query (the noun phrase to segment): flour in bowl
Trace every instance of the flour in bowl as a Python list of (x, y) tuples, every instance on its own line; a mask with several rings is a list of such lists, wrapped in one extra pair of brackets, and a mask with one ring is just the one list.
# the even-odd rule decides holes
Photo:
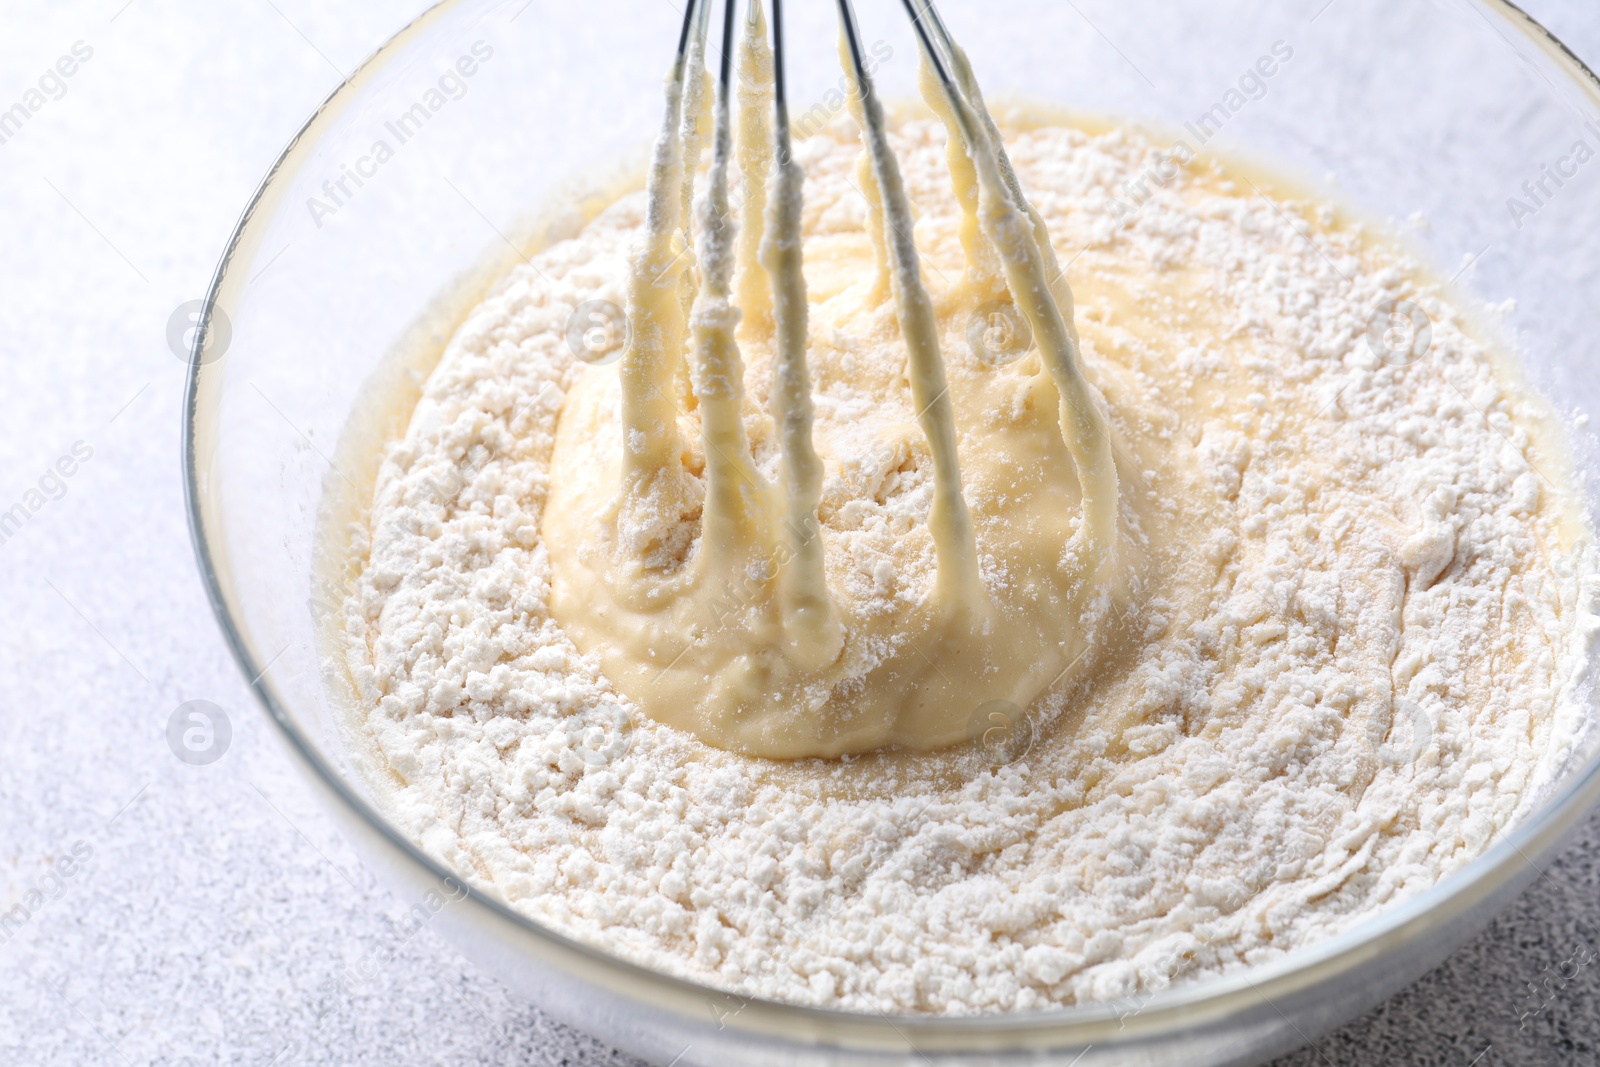
[[(1028, 708), (974, 701), (974, 742), (928, 753), (893, 747), (834, 759), (767, 760), (730, 752), (651, 719), (553, 617), (548, 526), (554, 456), (582, 410), (597, 465), (614, 449), (616, 365), (579, 362), (567, 340), (569, 318), (585, 301), (625, 302), (629, 252), (643, 222), (644, 195), (622, 196), (581, 231), (514, 269), (458, 330), (426, 384), (404, 436), (386, 449), (367, 521), (350, 548), (357, 577), (342, 607), (340, 658), (388, 812), (425, 850), (533, 920), (639, 964), (743, 995), (866, 1011), (966, 1014), (1028, 1010), (1126, 996), (1275, 959), (1425, 890), (1481, 853), (1522, 814), (1588, 724), (1575, 687), (1589, 652), (1596, 588), (1591, 536), (1554, 414), (1479, 337), (1447, 291), (1395, 245), (1324, 205), (1212, 160), (1170, 168), (1160, 146), (1136, 132), (1046, 124), (1010, 127), (1005, 143), (1070, 276), (1085, 361), (1106, 404), (1122, 492), (1121, 521), (1140, 558), (1136, 597), (1061, 622), (1094, 632), (1091, 672), (1064, 675)], [(857, 188), (854, 128), (839, 125), (800, 143), (818, 447), (825, 469), (819, 513), (830, 581), (886, 636), (932, 589), (931, 468), (905, 378), (905, 348), (874, 284), (868, 208)], [(985, 590), (1002, 603), (1028, 581), (1008, 560), (1004, 473), (1004, 437), (1030, 417), (1037, 356), (988, 361), (964, 289), (959, 210), (949, 188), (942, 126), (909, 118), (893, 127), (954, 392), (992, 404), (962, 416)], [(761, 475), (778, 477), (771, 346), (747, 323), (745, 428)], [(662, 516), (664, 552), (692, 560), (699, 531), (695, 514)], [(704, 465), (693, 410), (683, 417), (689, 471)]]

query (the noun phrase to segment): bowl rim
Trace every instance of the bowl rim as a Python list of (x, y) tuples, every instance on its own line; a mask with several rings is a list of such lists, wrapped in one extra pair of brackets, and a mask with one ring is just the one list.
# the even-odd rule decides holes
[[(394, 827), (376, 806), (354, 792), (294, 721), (268, 676), (273, 661), (253, 648), (229, 601), (205, 520), (198, 438), (203, 380), (218, 372), (203, 358), (213, 318), (243, 250), (253, 247), (252, 232), (263, 204), (272, 204), (278, 179), (350, 94), (434, 22), (472, 0), (436, 0), (350, 71), (293, 134), (248, 199), (208, 285), (188, 356), (181, 425), (182, 476), (186, 522), (203, 586), (225, 642), (254, 696), (298, 760), (348, 811), (438, 883), (463, 885), (466, 899), (559, 953), (587, 961), (586, 975), (611, 975), (607, 989), (690, 1019), (689, 1005), (735, 997), (741, 1008), (717, 1021), (752, 1038), (786, 1039), (828, 1031), (840, 1047), (937, 1051), (971, 1047), (976, 1037), (1030, 1037), (1020, 1048), (1118, 1044), (1135, 1045), (1138, 1038), (1159, 1039), (1242, 1015), (1247, 1008), (1277, 1007), (1274, 997), (1309, 991), (1338, 975), (1359, 971), (1408, 946), (1420, 946), (1433, 930), (1467, 916), (1483, 899), (1520, 890), (1545, 873), (1544, 866), (1574, 827), (1600, 802), (1600, 751), (1571, 773), (1543, 804), (1502, 833), (1487, 850), (1418, 895), (1307, 948), (1291, 950), (1276, 960), (1154, 992), (1129, 1013), (1120, 1000), (1001, 1014), (942, 1016), (841, 1010), (746, 996), (644, 967), (543, 925), (459, 878)], [(1553, 33), (1511, 0), (1468, 0), (1482, 14), (1487, 10), (1554, 59), (1600, 114), (1600, 77)], [(709, 1025), (697, 1012), (693, 1025)]]

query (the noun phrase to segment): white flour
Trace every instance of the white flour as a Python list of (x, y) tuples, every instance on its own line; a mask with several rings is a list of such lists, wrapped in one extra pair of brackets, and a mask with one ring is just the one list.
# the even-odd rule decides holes
[[(1120, 420), (1126, 457), (1149, 473), (1127, 485), (1180, 518), (1184, 502), (1163, 500), (1162, 456), (1190, 455), (1221, 520), (1195, 524), (1174, 589), (1147, 601), (1126, 668), (1085, 694), (1054, 694), (1063, 730), (1040, 715), (1032, 751), (997, 769), (975, 751), (777, 764), (733, 756), (638, 716), (547, 616), (550, 570), (539, 532), (553, 432), (566, 390), (583, 373), (564, 340), (569, 314), (584, 300), (622, 301), (626, 249), (641, 219), (642, 195), (624, 197), (581, 234), (516, 269), (456, 335), (427, 385), (405, 438), (387, 449), (360, 555), (367, 561), (346, 604), (345, 652), (365, 730), (394, 774), (381, 785), (394, 818), (428, 850), (535, 920), (647, 966), (749, 995), (883, 1012), (994, 1013), (1123, 996), (1265, 960), (1325, 937), (1431, 885), (1483, 851), (1566, 754), (1585, 718), (1568, 691), (1587, 651), (1595, 572), (1548, 414), (1465, 330), (1460, 313), (1397, 252), (1310, 204), (1268, 199), (1183, 171), (1132, 210), (1123, 186), (1158, 158), (1156, 146), (1135, 135), (1046, 127), (1007, 135), (1017, 167), (1071, 271), (1086, 355)], [(821, 505), (831, 551), (853, 560), (849, 581), (891, 613), (930, 584), (926, 457), (877, 452), (863, 433), (861, 463), (831, 473)], [(915, 122), (895, 135), (927, 260), (961, 274), (941, 133)], [(856, 146), (847, 130), (805, 142), (807, 234), (861, 234), (866, 208), (851, 183)], [(1414, 300), (1428, 315), (1432, 346), (1407, 366), (1385, 365), (1366, 339), (1374, 309), (1389, 299)], [(820, 377), (818, 415), (842, 438), (871, 415), (859, 393)], [(1192, 323), (1141, 282), (1179, 269), (1215, 318)], [(770, 427), (750, 413), (758, 460), (775, 463)], [(852, 341), (814, 320), (813, 343), (849, 352)], [(1142, 324), (1158, 321), (1182, 346), (1155, 345)], [(754, 366), (749, 387), (759, 406), (771, 384)], [(945, 337), (946, 359), (966, 356), (963, 336)]]

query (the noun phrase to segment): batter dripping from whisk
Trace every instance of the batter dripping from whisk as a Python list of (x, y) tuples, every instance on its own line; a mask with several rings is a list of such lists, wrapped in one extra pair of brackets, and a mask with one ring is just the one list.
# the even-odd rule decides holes
[[(398, 826), (432, 855), (539, 923), (646, 967), (745, 995), (861, 1011), (975, 1014), (1105, 1000), (1270, 961), (1422, 892), (1490, 847), (1560, 771), (1592, 717), (1584, 689), (1600, 569), (1557, 417), (1474, 328), (1461, 302), (1400, 245), (1323, 201), (1214, 156), (1191, 159), (1129, 209), (1117, 197), (1168, 158), (1137, 128), (1004, 113), (1009, 159), (966, 63), (926, 0), (906, 0), (924, 47), (923, 94), (934, 115), (882, 114), (845, 20), (844, 65), (861, 82), (854, 117), (788, 143), (777, 8), (753, 13), (712, 98), (704, 67), (707, 2), (690, 3), (647, 191), (629, 191), (509, 272), (461, 324), (377, 468), (370, 506), (350, 539), (329, 664), (343, 671), (368, 780)], [(632, 328), (620, 365), (590, 366), (570, 334), (576, 308), (625, 301)]]
[[(865, 144), (861, 175), (871, 188), (874, 264), (863, 264), (848, 327), (905, 348), (905, 389), (931, 461), (934, 487), (928, 516), (938, 567), (932, 592), (908, 614), (869, 620), (827, 578), (827, 542), (816, 517), (824, 458), (814, 448), (801, 216), (802, 175), (791, 151), (782, 83), (757, 5), (739, 47), (740, 120), (737, 150), (746, 196), (742, 219), (729, 206), (731, 48), (724, 50), (707, 192), (699, 202), (700, 270), (683, 239), (692, 178), (683, 147), (696, 145), (706, 93), (703, 36), (685, 22), (685, 45), (668, 81), (666, 115), (649, 178), (647, 221), (628, 291), (631, 338), (616, 381), (587, 380), (567, 404), (552, 466), (552, 500), (543, 529), (554, 566), (553, 613), (581, 647), (599, 652), (609, 677), (649, 714), (722, 747), (771, 757), (834, 756), (895, 744), (932, 749), (966, 739), (975, 708), (995, 699), (1026, 707), (1045, 689), (1091, 669), (1128, 592), (1134, 549), (1119, 532), (1117, 474), (1101, 400), (1081, 371), (1069, 289), (1041, 220), (1026, 204), (964, 57), (933, 20), (924, 31), (924, 92), (948, 127), (952, 175), (963, 212), (969, 269), (961, 284), (936, 302), (922, 280), (909, 202), (848, 12), (840, 46)], [(941, 338), (997, 299), (1014, 305), (1038, 349), (1020, 368), (977, 367), (952, 376), (941, 353)], [(742, 348), (776, 365), (771, 407), (783, 454), (781, 484), (769, 484), (757, 470), (747, 433)], [(773, 316), (753, 316), (745, 329), (729, 295), (737, 271), (742, 294), (760, 312), (769, 285)], [(761, 219), (766, 163), (775, 157), (774, 194)], [(685, 439), (703, 441), (703, 491)], [(776, 142), (762, 105), (776, 96)], [(692, 396), (679, 390), (686, 346)], [(761, 242), (734, 242), (764, 226)], [(893, 321), (879, 312), (892, 292)], [(901, 424), (895, 448), (913, 431)]]

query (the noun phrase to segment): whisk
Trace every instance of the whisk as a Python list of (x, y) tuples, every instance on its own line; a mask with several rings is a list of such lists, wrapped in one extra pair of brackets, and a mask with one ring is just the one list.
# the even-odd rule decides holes
[[(963, 739), (980, 676), (994, 672), (973, 649), (997, 611), (982, 580), (973, 516), (963, 495), (955, 420), (935, 307), (922, 278), (910, 204), (849, 0), (837, 0), (841, 58), (863, 143), (862, 172), (879, 275), (892, 292), (918, 426), (927, 441), (934, 483), (929, 519), (937, 570), (924, 624), (935, 653), (921, 652), (938, 674), (920, 695), (882, 701), (853, 686), (849, 712), (826, 721), (825, 705), (840, 702), (840, 661), (850, 630), (825, 580), (824, 536), (818, 514), (824, 470), (814, 442), (801, 219), (804, 177), (793, 148), (786, 87), (783, 4), (771, 0), (770, 44), (763, 0), (750, 0), (741, 37), (736, 41), (736, 0), (724, 0), (709, 167), (704, 195), (695, 201), (702, 118), (711, 79), (705, 68), (712, 0), (689, 0), (666, 86), (666, 108), (649, 171), (646, 216), (628, 290), (629, 339), (621, 359), (623, 447), (620, 490), (608, 520), (615, 535), (603, 585), (614, 607), (596, 607), (590, 590), (557, 591), (557, 609), (582, 638), (633, 619), (641, 663), (607, 663), (608, 671), (652, 712), (720, 745), (767, 755), (836, 755), (896, 741), (930, 749)], [(1082, 494), (1074, 550), (1089, 568), (1073, 580), (1090, 589), (1109, 584), (1117, 564), (1117, 475), (1100, 400), (1083, 374), (1069, 288), (1040, 215), (1029, 203), (966, 56), (930, 0), (899, 0), (919, 43), (923, 94), (947, 128), (950, 172), (961, 211), (967, 285), (975, 293), (1009, 299), (1025, 321), (1059, 402), (1059, 425)], [(780, 484), (769, 484), (757, 470), (743, 419), (744, 369), (735, 330), (743, 314), (768, 322), (768, 299), (775, 360), (771, 407), (781, 446)], [(697, 407), (705, 460), (700, 547), (692, 565), (667, 574), (653, 571), (647, 534), (660, 514), (687, 512), (680, 403)], [(705, 608), (717, 582), (751, 581), (752, 563), (764, 610), (732, 623)], [(736, 155), (732, 116), (735, 53), (739, 58), (740, 118), (737, 157), (745, 192), (743, 232), (730, 203), (730, 169)], [(1004, 693), (1026, 703), (1048, 680), (1025, 671)], [(690, 214), (696, 210), (702, 247), (695, 249)], [(770, 84), (770, 124), (759, 105)]]

